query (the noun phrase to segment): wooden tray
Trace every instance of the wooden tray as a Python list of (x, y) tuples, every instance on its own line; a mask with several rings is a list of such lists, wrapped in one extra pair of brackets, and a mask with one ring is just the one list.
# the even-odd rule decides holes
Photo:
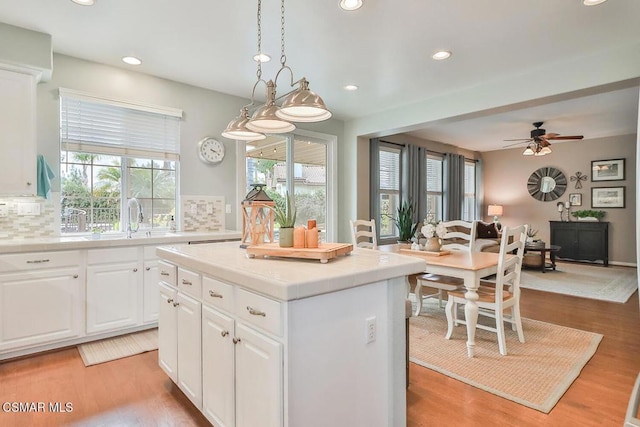
[(326, 263), (331, 259), (335, 258), (342, 255), (348, 255), (353, 249), (353, 244), (335, 243), (321, 243), (318, 248), (286, 248), (280, 247), (278, 243), (267, 243), (269, 244), (253, 245), (246, 248), (247, 254), (251, 259), (257, 256), (266, 257), (278, 257), (319, 260), (322, 263)]
[(407, 249), (400, 249), (400, 253), (403, 254), (413, 256), (422, 256), (420, 255), (429, 256), (441, 256), (450, 254), (452, 252), (449, 250), (443, 250), (438, 252), (430, 251), (422, 251)]

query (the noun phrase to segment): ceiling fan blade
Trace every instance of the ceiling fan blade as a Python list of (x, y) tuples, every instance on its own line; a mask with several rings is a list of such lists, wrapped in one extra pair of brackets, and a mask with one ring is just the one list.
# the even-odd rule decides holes
[(556, 133), (546, 133), (548, 134), (541, 135), (540, 138), (548, 139), (552, 139), (560, 135)]
[(510, 141), (531, 141), (534, 139), (530, 138), (521, 138), (517, 139), (508, 139), (502, 140), (507, 142)]
[(584, 138), (585, 137), (581, 135), (577, 135), (575, 136), (557, 136), (548, 138), (546, 139), (555, 140), (580, 140)]
[(539, 144), (541, 148), (547, 147), (551, 145), (549, 141), (547, 139), (540, 137), (540, 139)]
[[(519, 142), (511, 143), (513, 144), (504, 145), (503, 148), (506, 148), (518, 145), (525, 143), (527, 143), (531, 141), (531, 139), (527, 139), (525, 140), (520, 140)], [(515, 141), (513, 140), (504, 140), (507, 141)]]

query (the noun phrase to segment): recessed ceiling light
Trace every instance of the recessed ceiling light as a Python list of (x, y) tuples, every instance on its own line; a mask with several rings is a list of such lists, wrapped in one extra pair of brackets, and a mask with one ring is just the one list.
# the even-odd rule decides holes
[(73, 2), (79, 5), (87, 6), (91, 6), (94, 5), (95, 1), (96, 0), (70, 0)]
[(350, 11), (352, 11), (358, 9), (363, 6), (363, 1), (361, 0), (341, 0), (340, 3), (340, 7), (345, 10)]
[(254, 61), (259, 62), (265, 63), (270, 61), (271, 59), (271, 57), (267, 54), (263, 52), (259, 52), (253, 56)]
[(359, 87), (356, 85), (351, 84), (344, 86), (344, 89), (348, 91), (353, 91), (358, 90)]
[(583, 0), (583, 4), (587, 6), (592, 6), (600, 4), (608, 0)]
[(126, 56), (122, 58), (122, 61), (130, 65), (139, 65), (143, 62), (138, 58), (133, 56)]
[(432, 55), (432, 58), (435, 60), (442, 60), (447, 59), (452, 55), (451, 52), (447, 51), (438, 51)]

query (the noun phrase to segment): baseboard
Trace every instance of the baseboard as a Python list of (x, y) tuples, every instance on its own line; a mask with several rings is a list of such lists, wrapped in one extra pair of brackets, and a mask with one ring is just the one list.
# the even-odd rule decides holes
[(637, 268), (637, 263), (633, 263), (614, 261), (610, 261), (609, 264), (612, 265), (630, 267)]

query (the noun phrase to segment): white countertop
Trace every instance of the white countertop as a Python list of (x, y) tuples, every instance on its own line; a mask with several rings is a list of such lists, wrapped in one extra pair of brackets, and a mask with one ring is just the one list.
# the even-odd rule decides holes
[(100, 239), (93, 240), (91, 236), (67, 236), (44, 238), (28, 238), (16, 240), (0, 240), (0, 254), (43, 251), (102, 248), (126, 246), (155, 245), (207, 241), (221, 241), (241, 238), (240, 231), (226, 230), (218, 232), (162, 232), (158, 233), (152, 232), (149, 237), (143, 232), (133, 233), (132, 238), (126, 238), (125, 233), (102, 234)]
[(337, 257), (322, 265), (318, 260), (311, 260), (275, 258), (247, 258), (245, 250), (239, 247), (239, 241), (213, 244), (161, 246), (157, 251), (159, 257), (179, 265), (282, 301), (289, 301), (337, 291), (396, 277), (400, 277), (424, 271), (425, 265), (423, 260), (393, 253), (366, 249), (356, 249), (349, 255)]

